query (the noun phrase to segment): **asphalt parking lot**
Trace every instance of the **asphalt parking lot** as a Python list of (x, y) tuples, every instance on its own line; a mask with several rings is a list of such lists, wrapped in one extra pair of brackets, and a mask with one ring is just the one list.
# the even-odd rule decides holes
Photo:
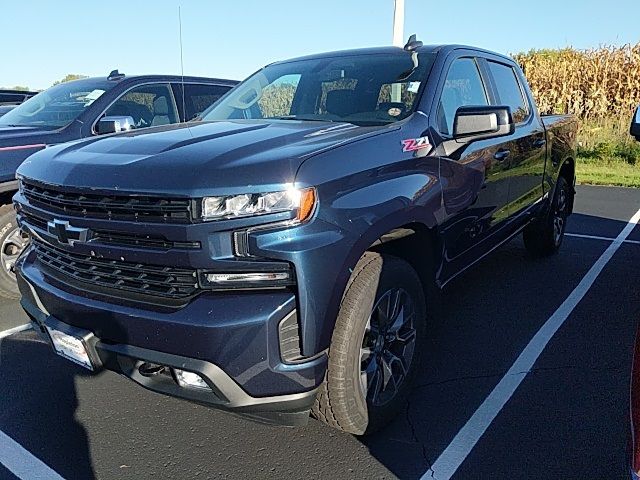
[[(312, 420), (306, 428), (289, 429), (256, 424), (224, 413), (152, 393), (110, 372), (93, 375), (58, 357), (29, 330), (0, 339), (0, 431), (66, 479), (105, 478), (403, 478), (440, 477), (430, 469), (466, 425), (547, 320), (552, 317), (616, 237), (640, 207), (640, 190), (579, 186), (575, 215), (571, 218), (561, 254), (544, 260), (531, 259), (518, 238), (459, 278), (444, 293), (446, 312), (431, 332), (428, 351), (406, 410), (389, 428), (365, 440), (335, 431)], [(629, 383), (632, 347), (640, 311), (640, 227), (635, 227), (555, 334), (505, 404), (463, 459), (453, 479), (583, 478), (604, 479), (627, 478), (626, 451)], [(0, 332), (27, 323), (16, 302), (0, 302)], [(3, 441), (0, 434), (0, 459), (8, 458)], [(17, 478), (0, 466), (0, 478)]]

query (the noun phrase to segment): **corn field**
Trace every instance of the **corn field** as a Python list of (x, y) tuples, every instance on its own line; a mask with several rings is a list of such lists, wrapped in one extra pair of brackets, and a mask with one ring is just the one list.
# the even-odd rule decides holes
[(541, 113), (572, 113), (586, 121), (592, 121), (624, 117), (628, 119), (636, 106), (640, 103), (640, 43), (634, 46), (606, 47), (589, 50), (577, 50), (569, 48), (560, 50), (540, 50), (514, 55), (514, 59), (521, 65), (528, 80)]
[[(512, 56), (521, 65), (528, 80), (541, 113), (575, 114), (580, 120), (578, 135), (578, 152), (580, 168), (602, 170), (594, 172), (578, 172), (581, 179), (590, 183), (606, 183), (633, 186), (640, 185), (640, 151), (640, 144), (629, 135), (629, 126), (634, 110), (640, 103), (640, 44), (617, 47), (606, 46), (590, 50), (577, 50), (570, 48), (558, 50), (537, 50)], [(614, 179), (604, 178), (616, 171)]]

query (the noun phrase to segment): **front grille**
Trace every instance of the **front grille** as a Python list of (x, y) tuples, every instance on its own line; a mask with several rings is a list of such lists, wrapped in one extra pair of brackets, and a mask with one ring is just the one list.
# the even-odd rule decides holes
[(129, 221), (168, 223), (191, 223), (191, 199), (168, 199), (150, 196), (134, 195), (106, 195), (83, 193), (71, 193), (48, 186), (45, 187), (22, 181), (22, 190), (24, 195), (33, 205), (43, 207), (48, 210), (77, 216)]
[(34, 241), (37, 257), (40, 263), (50, 271), (60, 281), (88, 286), (94, 286), (146, 295), (158, 296), (173, 299), (180, 299), (192, 296), (198, 291), (196, 269), (190, 269), (158, 266), (100, 258), (84, 255), (73, 254), (43, 243)]
[[(161, 237), (156, 237), (149, 235), (144, 235), (103, 230), (92, 230), (91, 243), (96, 243), (121, 246), (131, 246), (147, 248), (166, 249), (199, 249), (201, 246), (200, 242), (194, 241), (171, 241)], [(23, 221), (46, 232), (48, 229), (47, 220), (21, 209), (20, 216)]]

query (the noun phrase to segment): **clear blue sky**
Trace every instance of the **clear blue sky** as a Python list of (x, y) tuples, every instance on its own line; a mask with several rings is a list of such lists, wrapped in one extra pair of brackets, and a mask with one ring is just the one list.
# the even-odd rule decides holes
[[(260, 67), (273, 61), (316, 52), (390, 44), (393, 0), (130, 0), (125, 2), (64, 0), (16, 1), (0, 0), (0, 43), (2, 50), (0, 61), (0, 86), (23, 85), (41, 90), (69, 73), (101, 77), (116, 67), (126, 73), (179, 73), (178, 4), (182, 9), (185, 74), (242, 79)], [(588, 48), (604, 44), (636, 43), (640, 41), (640, 0), (616, 0), (608, 3), (594, 0), (491, 0), (482, 2), (475, 0), (406, 0), (405, 37), (414, 32), (426, 43), (459, 43), (472, 44), (505, 53), (512, 53), (537, 48), (575, 47)]]

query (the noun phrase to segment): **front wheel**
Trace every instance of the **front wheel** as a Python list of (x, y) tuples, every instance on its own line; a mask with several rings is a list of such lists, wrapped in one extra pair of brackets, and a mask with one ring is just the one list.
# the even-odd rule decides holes
[(18, 257), (28, 243), (28, 239), (21, 232), (17, 224), (15, 212), (10, 204), (0, 207), (0, 297), (12, 299), (16, 299), (20, 297), (13, 268)]
[(426, 304), (420, 279), (414, 269), (405, 261), (396, 257), (368, 251), (359, 261), (352, 274), (344, 294), (329, 350), (328, 370), (312, 411), (315, 417), (336, 428), (357, 435), (372, 433), (387, 424), (405, 404), (413, 375), (418, 365), (426, 326)]
[(570, 192), (568, 183), (564, 177), (559, 177), (557, 181), (553, 199), (549, 209), (544, 215), (525, 228), (523, 236), (525, 246), (534, 256), (548, 256), (557, 252), (562, 244), (566, 228), (567, 219), (569, 215), (569, 208)]

